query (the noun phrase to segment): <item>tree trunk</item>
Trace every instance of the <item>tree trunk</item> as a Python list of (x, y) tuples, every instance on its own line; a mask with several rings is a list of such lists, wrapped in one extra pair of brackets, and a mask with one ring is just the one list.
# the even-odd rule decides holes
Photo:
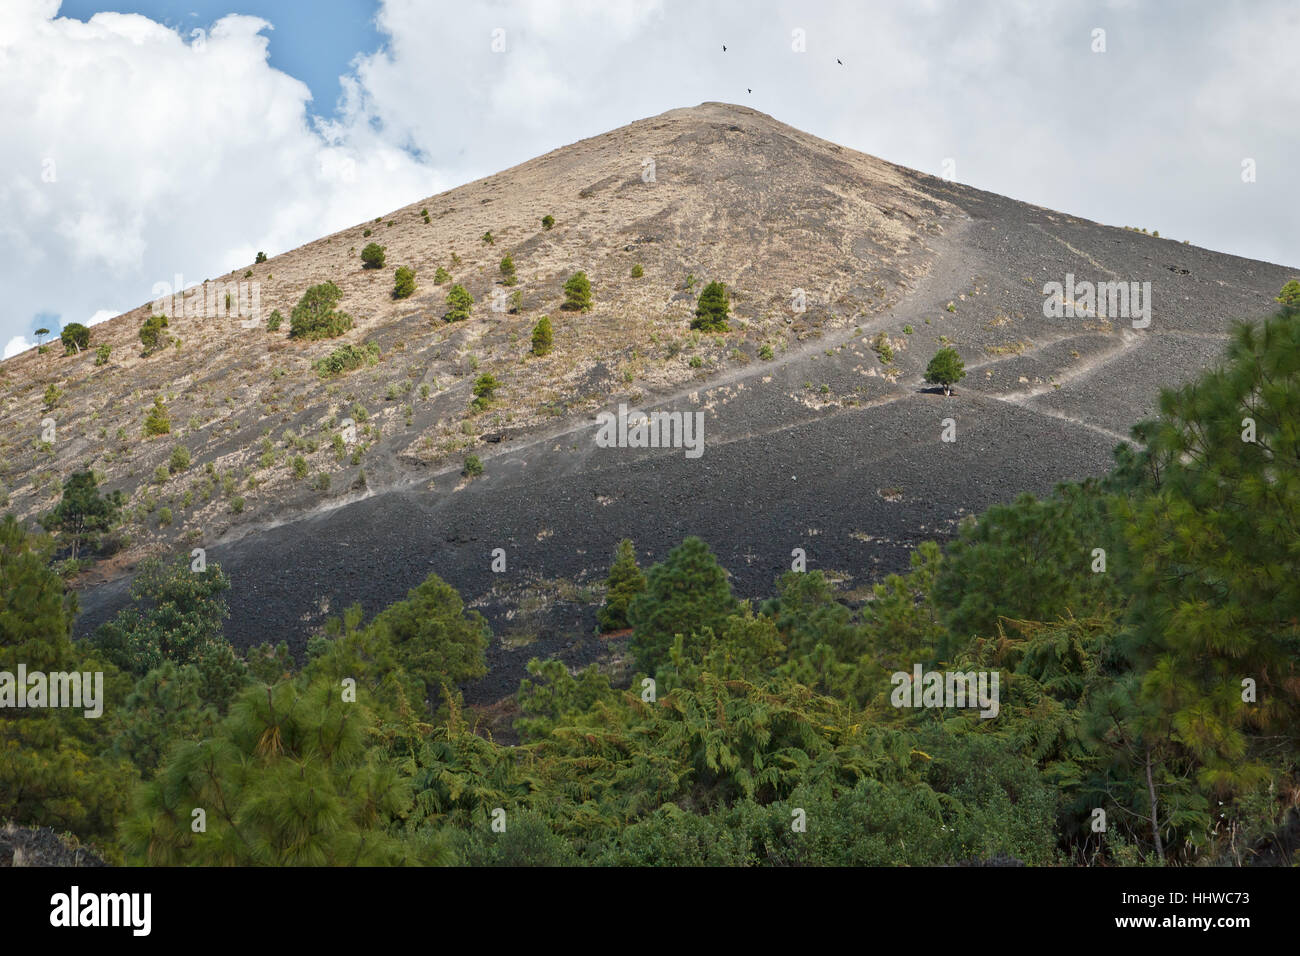
[(1150, 747), (1146, 752), (1146, 778), (1148, 787), (1150, 806), (1151, 823), (1156, 851), (1162, 866), (1165, 860), (1163, 846), (1159, 830), (1157, 798), (1152, 776)]

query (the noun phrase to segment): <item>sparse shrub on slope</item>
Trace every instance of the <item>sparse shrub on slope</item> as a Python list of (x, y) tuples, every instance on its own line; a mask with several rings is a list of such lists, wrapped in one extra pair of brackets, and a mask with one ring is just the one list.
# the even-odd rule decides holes
[(334, 283), (329, 281), (309, 287), (293, 310), (290, 317), (290, 337), (310, 340), (339, 336), (351, 328), (354, 323), (348, 314), (334, 310), (343, 293)]
[(538, 356), (544, 356), (552, 350), (553, 340), (552, 326), (548, 316), (542, 316), (534, 328), (532, 335), (532, 352)]
[(511, 256), (508, 254), (500, 261), (500, 270), (503, 277), (504, 284), (508, 286), (513, 286), (517, 280), (515, 265)]
[(157, 396), (144, 421), (143, 430), (145, 435), (151, 437), (169, 433), (171, 429), (171, 424), (169, 416), (161, 396)]
[(169, 325), (167, 315), (159, 314), (148, 316), (139, 330), (139, 337), (144, 347), (144, 354), (149, 355), (165, 344), (165, 337), (162, 331)]
[(435, 285), (441, 285), (451, 281), (451, 276), (445, 268), (440, 265), (436, 270), (434, 279)]
[(76, 354), (86, 349), (89, 345), (91, 334), (90, 329), (83, 324), (73, 322), (64, 327), (59, 335), (67, 355)]
[(368, 268), (375, 269), (382, 268), (385, 262), (385, 248), (376, 243), (372, 242), (364, 247), (362, 251), (361, 256), (364, 268)]
[(544, 230), (549, 230), (554, 227), (555, 221), (554, 217), (548, 214), (543, 217), (541, 221)]
[(457, 284), (452, 286), (447, 295), (446, 302), (448, 310), (443, 319), (448, 322), (464, 321), (468, 319), (474, 302), (473, 298), (463, 285)]
[(564, 290), (566, 298), (562, 308), (568, 311), (588, 312), (592, 307), (591, 288), (590, 282), (585, 272), (579, 271), (568, 279), (564, 286)]
[(415, 274), (413, 270), (407, 267), (400, 267), (396, 270), (393, 297), (400, 299), (409, 297), (416, 291)]
[(380, 352), (378, 345), (372, 342), (360, 347), (350, 344), (346, 344), (335, 349), (327, 356), (320, 359), (313, 363), (313, 367), (321, 377), (330, 377), (339, 375), (367, 365), (374, 365), (378, 360)]
[(950, 395), (952, 386), (965, 377), (964, 364), (955, 349), (948, 347), (943, 347), (933, 356), (928, 365), (925, 374), (925, 381), (932, 384), (940, 384), (944, 389), (945, 395)]
[(278, 331), (282, 323), (283, 319), (282, 315), (277, 308), (271, 312), (268, 318), (267, 329), (271, 332)]
[(723, 283), (715, 281), (707, 284), (701, 294), (697, 304), (696, 316), (691, 323), (692, 329), (708, 332), (724, 332), (728, 330), (729, 297), (726, 287)]

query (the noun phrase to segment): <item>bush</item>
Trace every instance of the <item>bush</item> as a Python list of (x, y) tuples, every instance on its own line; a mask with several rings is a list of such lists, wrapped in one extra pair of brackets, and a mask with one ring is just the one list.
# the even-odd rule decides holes
[(168, 468), (169, 473), (174, 474), (184, 471), (191, 465), (191, 456), (187, 447), (183, 445), (177, 445), (172, 451), (169, 459)]
[(400, 267), (396, 270), (395, 277), (394, 298), (402, 299), (411, 296), (416, 290), (414, 271), (407, 267)]
[(886, 333), (882, 331), (877, 334), (873, 341), (872, 348), (877, 354), (883, 364), (888, 364), (892, 362), (894, 356), (891, 343)]
[(88, 347), (90, 340), (90, 329), (83, 324), (74, 322), (67, 325), (61, 332), (60, 337), (65, 350), (65, 355), (76, 354)]
[(366, 365), (372, 365), (377, 362), (380, 352), (378, 345), (372, 342), (359, 347), (350, 344), (346, 344), (333, 350), (329, 355), (314, 362), (313, 367), (322, 378), (336, 376)]
[(267, 262), (267, 257), (265, 253), (260, 250), (256, 255), (255, 264), (259, 264)]
[(548, 316), (542, 316), (534, 328), (532, 334), (532, 353), (538, 356), (544, 356), (552, 350), (553, 338), (552, 326)]
[(632, 278), (640, 278), (644, 276), (644, 271), (643, 267), (639, 262), (632, 267), (631, 274)]
[(951, 386), (966, 376), (963, 362), (956, 351), (950, 347), (944, 347), (939, 350), (930, 361), (926, 369), (925, 382), (942, 385), (946, 396), (951, 394)]
[(436, 271), (434, 279), (435, 285), (441, 285), (451, 281), (451, 276), (445, 268), (439, 266)]
[(107, 364), (112, 351), (112, 347), (106, 343), (102, 343), (96, 348), (95, 366), (103, 366)]
[(765, 344), (760, 347), (758, 354), (760, 359), (766, 361), (770, 361), (774, 359), (774, 352), (772, 348), (769, 344)]
[(466, 457), (463, 470), (462, 475), (466, 477), (476, 477), (483, 474), (484, 467), (478, 456), (474, 455), (470, 455)]
[(171, 429), (170, 419), (165, 407), (161, 396), (157, 396), (154, 401), (154, 405), (149, 411), (146, 416), (143, 428), (145, 435), (150, 437), (169, 433)]
[(50, 383), (47, 387), (42, 398), (47, 409), (53, 409), (64, 393), (55, 383)]
[(173, 520), (173, 514), (170, 508), (164, 506), (159, 509), (158, 518), (159, 526), (164, 527), (169, 526)]
[(457, 284), (452, 286), (448, 293), (446, 300), (448, 311), (444, 316), (444, 320), (448, 322), (464, 321), (468, 319), (474, 302), (473, 298), (463, 285)]
[(481, 238), (482, 242), (489, 245), (493, 245), (495, 240), (490, 230), (487, 230)]
[(579, 271), (566, 281), (564, 288), (566, 300), (562, 308), (569, 311), (588, 312), (592, 306), (590, 282), (585, 272)]
[(1285, 284), (1276, 300), (1283, 305), (1284, 309), (1293, 309), (1300, 308), (1300, 281), (1292, 279)]
[(624, 538), (618, 545), (608, 578), (605, 602), (598, 612), (597, 617), (602, 631), (612, 631), (629, 627), (627, 614), (630, 603), (638, 595), (646, 590), (647, 579), (638, 566), (632, 541)]
[(161, 330), (168, 326), (168, 319), (166, 315), (152, 315), (144, 321), (139, 332), (139, 337), (144, 347), (144, 351), (146, 355), (150, 354), (166, 343)]
[(501, 384), (491, 373), (484, 373), (478, 377), (473, 387), (475, 398), (472, 403), (472, 407), (479, 411), (484, 410), (491, 404), (495, 391)]
[(308, 473), (308, 465), (302, 455), (295, 455), (291, 462), (292, 473), (296, 479), (300, 480), (306, 477)]
[(729, 295), (723, 283), (715, 281), (706, 285), (698, 300), (695, 319), (691, 323), (691, 328), (708, 332), (724, 332), (728, 330)]
[(504, 284), (508, 286), (512, 286), (517, 282), (515, 265), (511, 256), (508, 254), (500, 261), (500, 270), (504, 280)]
[(548, 214), (543, 217), (541, 221), (544, 230), (549, 230), (554, 227), (555, 222), (554, 217)]
[(372, 242), (364, 247), (362, 251), (361, 256), (364, 268), (370, 268), (377, 269), (383, 267), (385, 260), (385, 247), (382, 247), (376, 243)]
[(338, 336), (352, 327), (354, 321), (345, 313), (334, 310), (343, 293), (333, 282), (328, 281), (308, 288), (292, 312), (290, 318), (290, 337), (311, 340)]
[(278, 309), (272, 311), (268, 319), (267, 329), (271, 332), (278, 331), (282, 323), (283, 319), (282, 315)]

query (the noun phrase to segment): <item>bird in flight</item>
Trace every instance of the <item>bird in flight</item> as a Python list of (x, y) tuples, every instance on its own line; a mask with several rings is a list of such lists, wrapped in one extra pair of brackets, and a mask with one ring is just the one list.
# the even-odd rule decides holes
[(725, 52), (726, 52), (727, 48), (725, 44), (723, 44), (722, 47), (722, 51)]
[(752, 94), (752, 90), (751, 88), (747, 88), (747, 93), (748, 93)]
[(842, 66), (843, 65), (842, 60), (841, 60), (837, 58), (837, 63)]

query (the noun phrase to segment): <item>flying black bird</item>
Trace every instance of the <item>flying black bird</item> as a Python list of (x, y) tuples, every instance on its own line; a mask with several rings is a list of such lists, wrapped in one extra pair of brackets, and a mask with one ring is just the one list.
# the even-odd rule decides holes
[(752, 89), (748, 88), (747, 89), (747, 93), (753, 94), (752, 93)]
[(722, 47), (722, 51), (725, 52), (726, 52), (727, 48), (725, 44), (723, 44)]
[(837, 58), (837, 62), (839, 65), (843, 65), (842, 60), (841, 60)]

